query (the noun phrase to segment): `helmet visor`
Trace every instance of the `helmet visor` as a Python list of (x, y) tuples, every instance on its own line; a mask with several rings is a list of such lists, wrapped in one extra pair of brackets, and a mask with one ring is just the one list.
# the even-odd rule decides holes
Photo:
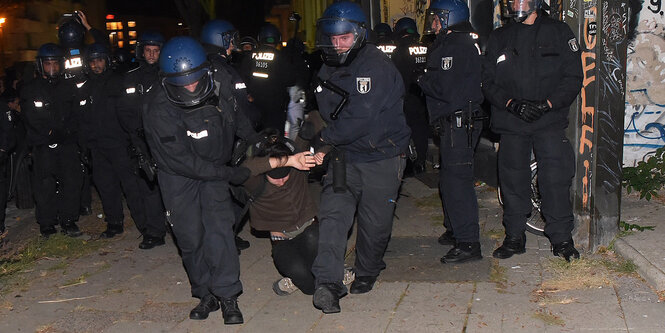
[(195, 106), (206, 100), (210, 96), (214, 89), (214, 84), (212, 74), (205, 64), (187, 72), (162, 75), (161, 83), (166, 93), (167, 98), (173, 103), (180, 106)]
[(519, 22), (523, 21), (525, 19), (532, 13), (538, 9), (540, 2), (539, 0), (502, 0), (502, 12), (503, 16), (507, 18), (511, 18)]
[(317, 21), (317, 30), (316, 47), (322, 51), (328, 60), (338, 64), (344, 63), (350, 52), (354, 49), (360, 48), (364, 40), (366, 34), (366, 30), (362, 24), (353, 21), (340, 18), (322, 18)]
[(449, 11), (444, 9), (438, 9), (432, 8), (427, 10), (424, 26), (424, 34), (436, 34), (439, 30), (438, 26), (436, 22), (440, 23), (441, 27), (440, 29), (446, 29), (448, 26), (449, 15)]

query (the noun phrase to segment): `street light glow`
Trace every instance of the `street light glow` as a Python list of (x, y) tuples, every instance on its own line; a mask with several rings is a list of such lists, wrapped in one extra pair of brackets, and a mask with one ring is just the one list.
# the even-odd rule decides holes
[(1, 19), (0, 17), (0, 25), (5, 23), (6, 22), (6, 18), (2, 17)]

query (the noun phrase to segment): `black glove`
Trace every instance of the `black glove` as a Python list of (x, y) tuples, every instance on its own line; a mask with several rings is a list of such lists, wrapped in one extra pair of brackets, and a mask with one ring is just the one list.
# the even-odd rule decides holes
[(551, 109), (546, 101), (531, 101), (525, 100), (513, 99), (506, 108), (507, 111), (513, 114), (524, 121), (530, 123), (535, 121), (539, 119), (545, 113), (551, 110)]
[(229, 183), (233, 185), (240, 185), (244, 183), (250, 176), (251, 172), (248, 168), (244, 167), (236, 167), (234, 168), (230, 168), (230, 172)]

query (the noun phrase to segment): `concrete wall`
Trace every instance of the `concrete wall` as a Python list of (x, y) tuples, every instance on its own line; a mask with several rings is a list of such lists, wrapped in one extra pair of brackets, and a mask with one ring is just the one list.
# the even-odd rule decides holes
[(624, 149), (623, 160), (624, 166), (632, 166), (657, 148), (665, 145), (665, 130), (663, 126), (665, 122), (665, 19), (664, 14), (665, 6), (661, 6), (661, 0), (652, 0), (643, 2), (643, 7), (638, 17), (639, 21), (636, 31), (636, 37), (628, 46), (627, 71), (627, 88), (624, 127)]

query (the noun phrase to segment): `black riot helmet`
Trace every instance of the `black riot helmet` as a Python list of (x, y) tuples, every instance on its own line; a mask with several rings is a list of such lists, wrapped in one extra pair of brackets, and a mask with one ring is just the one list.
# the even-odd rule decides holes
[[(36, 58), (36, 67), (40, 74), (44, 76), (48, 79), (54, 79), (59, 77), (63, 73), (64, 67), (64, 52), (61, 47), (53, 43), (46, 43), (41, 46), (38, 50)], [(47, 70), (44, 66), (44, 62), (50, 60), (57, 61), (58, 65), (57, 68), (52, 66)]]
[(408, 38), (418, 40), (419, 36), (416, 21), (409, 17), (404, 17), (400, 19), (395, 23), (394, 31), (395, 39), (404, 38)]
[(75, 18), (70, 18), (63, 21), (58, 27), (58, 38), (62, 47), (67, 48), (79, 48), (82, 46), (86, 31), (82, 24)]
[(263, 45), (268, 44), (276, 45), (281, 43), (281, 34), (279, 30), (272, 24), (268, 23), (261, 27), (258, 36), (258, 40), (259, 44)]
[(517, 22), (522, 22), (532, 13), (536, 11), (542, 7), (543, 1), (541, 0), (501, 0), (502, 9), (502, 13), (504, 17), (510, 18)]
[(146, 31), (140, 34), (136, 44), (135, 55), (136, 59), (145, 60), (144, 54), (144, 50), (146, 46), (152, 45), (153, 46), (158, 46), (161, 50), (161, 48), (165, 42), (165, 38), (161, 33), (154, 31)]
[(85, 57), (85, 66), (88, 71), (95, 71), (90, 67), (90, 62), (95, 59), (105, 59), (105, 68), (101, 71), (103, 72), (107, 70), (111, 64), (110, 53), (109, 48), (105, 44), (101, 43), (94, 43), (86, 46)]

